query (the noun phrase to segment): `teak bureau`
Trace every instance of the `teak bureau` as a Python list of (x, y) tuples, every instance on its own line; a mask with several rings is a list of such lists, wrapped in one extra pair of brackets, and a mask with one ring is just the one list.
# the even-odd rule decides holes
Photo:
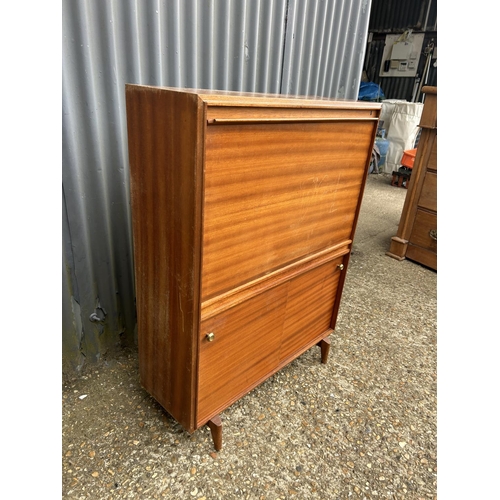
[(381, 104), (281, 96), (127, 85), (126, 89), (140, 373), (142, 385), (189, 433), (208, 423), (217, 450), (223, 445), (220, 412), (314, 345), (320, 345), (322, 362), (326, 362), (330, 335), (334, 329), (380, 112)]

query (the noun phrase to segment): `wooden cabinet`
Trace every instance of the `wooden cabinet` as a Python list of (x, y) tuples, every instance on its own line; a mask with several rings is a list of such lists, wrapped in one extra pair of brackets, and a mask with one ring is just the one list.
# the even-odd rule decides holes
[(221, 412), (281, 368), (315, 345), (320, 345), (322, 361), (327, 362), (329, 335), (333, 332), (379, 116), (381, 104), (225, 92), (185, 90), (127, 84), (126, 89), (140, 373), (143, 386), (189, 433), (206, 424), (210, 425), (216, 449), (221, 448)]
[(425, 94), (425, 101), (420, 123), (422, 129), (414, 165), (411, 176), (410, 186), (407, 193), (397, 233), (391, 240), (391, 244), (387, 255), (400, 260), (407, 258), (437, 271), (437, 87), (425, 86), (422, 90)]

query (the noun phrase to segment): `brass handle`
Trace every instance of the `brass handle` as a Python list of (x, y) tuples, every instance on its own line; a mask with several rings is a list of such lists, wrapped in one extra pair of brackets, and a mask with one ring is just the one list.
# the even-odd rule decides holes
[(206, 338), (208, 342), (212, 342), (215, 338), (215, 334), (213, 332), (209, 332), (211, 333), (206, 334)]
[(429, 232), (429, 236), (434, 240), (437, 241), (437, 230), (430, 230)]
[(344, 265), (342, 264), (340, 264), (336, 267), (341, 271), (344, 269)]

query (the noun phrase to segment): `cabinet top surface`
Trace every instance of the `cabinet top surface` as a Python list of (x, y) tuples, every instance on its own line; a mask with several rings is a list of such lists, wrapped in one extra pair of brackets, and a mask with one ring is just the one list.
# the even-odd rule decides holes
[(175, 92), (181, 94), (192, 94), (198, 96), (199, 99), (210, 106), (255, 106), (280, 107), (339, 108), (344, 109), (348, 108), (353, 109), (380, 110), (383, 104), (379, 103), (343, 99), (336, 99), (313, 96), (301, 96), (281, 94), (252, 93), (248, 92), (230, 91), (201, 89), (179, 88), (154, 86), (134, 84), (126, 84), (126, 90), (131, 89), (142, 90), (146, 92)]

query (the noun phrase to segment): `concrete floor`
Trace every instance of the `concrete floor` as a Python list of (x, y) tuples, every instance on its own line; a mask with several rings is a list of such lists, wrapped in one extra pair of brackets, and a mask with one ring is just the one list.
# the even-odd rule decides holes
[(62, 420), (62, 494), (67, 499), (123, 499), (127, 498), (218, 499), (437, 499), (436, 402), (437, 273), (410, 261), (399, 262), (386, 256), (391, 238), (396, 232), (407, 190), (390, 186), (389, 174), (371, 174), (368, 178), (335, 333), (332, 337), (329, 363), (321, 365), (319, 349), (313, 348), (223, 412), (223, 449), (215, 453), (208, 428), (201, 428), (190, 436), (142, 389), (139, 382), (137, 352), (125, 352), (63, 387)]

